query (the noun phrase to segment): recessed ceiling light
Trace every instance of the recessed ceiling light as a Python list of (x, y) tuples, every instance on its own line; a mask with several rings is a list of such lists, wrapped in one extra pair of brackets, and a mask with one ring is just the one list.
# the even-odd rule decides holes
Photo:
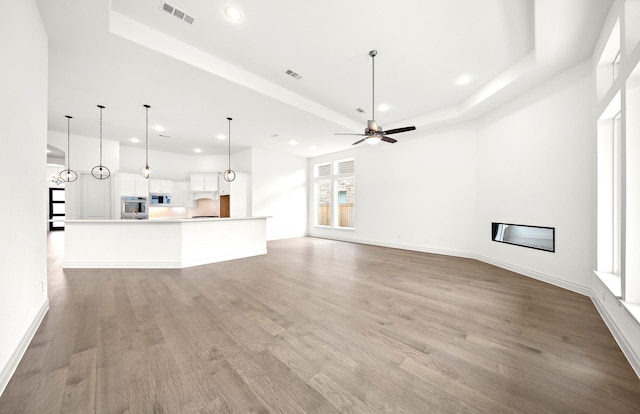
[(203, 152), (202, 151), (200, 148), (196, 148), (195, 147), (194, 152), (199, 153)]
[(295, 146), (297, 145), (297, 141), (293, 140), (290, 140), (289, 143), (290, 146)]
[(217, 139), (221, 140), (225, 140), (226, 138), (226, 136), (222, 134), (219, 134), (215, 137), (217, 137)]
[(318, 150), (316, 149), (318, 148), (314, 145), (313, 145), (309, 147), (309, 150), (314, 151)]
[(136, 138), (137, 137), (133, 137), (128, 140), (133, 143), (137, 143), (141, 142), (140, 139)]
[(472, 79), (471, 75), (467, 74), (462, 74), (464, 75), (460, 75), (455, 81), (456, 84), (459, 85), (465, 85), (469, 83)]
[(380, 104), (377, 109), (382, 112), (386, 111), (390, 109), (390, 105), (388, 104)]
[(238, 22), (241, 20), (242, 16), (241, 12), (237, 9), (233, 7), (226, 7), (224, 11), (225, 15), (227, 19), (233, 22)]
[(162, 132), (166, 130), (165, 129), (162, 125), (155, 125), (153, 128), (154, 130), (158, 132)]

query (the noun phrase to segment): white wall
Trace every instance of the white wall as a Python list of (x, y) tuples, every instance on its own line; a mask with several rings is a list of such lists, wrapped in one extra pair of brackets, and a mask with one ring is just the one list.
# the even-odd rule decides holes
[[(171, 153), (153, 150), (149, 150), (149, 164), (152, 172), (152, 178), (167, 179), (178, 181), (189, 181), (191, 172), (222, 172), (226, 170), (228, 166), (228, 161), (227, 156), (190, 155)], [(129, 172), (137, 172), (144, 166), (145, 160), (145, 149), (126, 146), (120, 146), (120, 171)]]
[(307, 222), (307, 159), (257, 148), (252, 149), (252, 172), (251, 177), (252, 201), (252, 216), (271, 216), (267, 221), (267, 240), (283, 238), (306, 236)]
[(0, 54), (2, 61), (0, 68), (0, 77), (3, 81), (0, 94), (0, 114), (2, 118), (0, 162), (0, 173), (3, 178), (3, 193), (11, 195), (11, 200), (20, 200), (20, 209), (11, 203), (0, 204), (0, 213), (4, 219), (0, 239), (0, 393), (3, 391), (48, 307), (46, 260), (47, 255), (46, 234), (47, 201), (46, 162), (47, 122), (47, 71), (48, 61), (47, 38), (34, 0), (4, 2), (0, 20)]
[[(404, 139), (401, 133), (397, 137), (399, 142), (392, 145), (381, 143), (374, 147), (362, 145), (346, 151), (309, 160), (309, 181), (313, 182), (313, 164), (354, 156), (356, 168), (356, 227), (354, 231), (313, 227), (313, 208), (309, 212), (309, 235), (476, 258), (588, 295), (595, 253), (595, 139), (592, 121), (592, 81), (589, 62), (584, 62), (473, 123), (434, 131), (416, 132)], [(556, 253), (551, 253), (491, 241), (491, 221), (556, 227)], [(313, 206), (314, 200), (310, 193), (309, 204)]]
[(237, 172), (235, 180), (230, 183), (230, 217), (234, 218), (245, 217), (252, 217), (251, 176), (251, 174), (243, 172)]
[[(191, 172), (224, 172), (228, 167), (228, 157), (223, 155), (216, 156), (195, 154), (190, 155), (165, 152), (149, 149), (149, 163), (154, 178), (187, 181)], [(145, 165), (145, 147), (140, 148), (120, 145), (119, 141), (103, 139), (103, 164), (112, 171), (137, 172)], [(70, 168), (77, 171), (89, 171), (99, 163), (99, 138), (71, 134), (70, 139), (71, 162)], [(53, 131), (48, 131), (48, 143), (67, 152), (67, 134)], [(232, 155), (232, 168), (239, 171), (246, 171), (236, 167)]]
[[(396, 137), (399, 142), (395, 144), (380, 143), (374, 147), (364, 144), (344, 152), (311, 159), (309, 163), (310, 182), (313, 182), (313, 164), (343, 158), (354, 157), (356, 171), (355, 194), (355, 230), (329, 229), (313, 226), (313, 208), (310, 209), (310, 235), (356, 241), (381, 245), (465, 256), (473, 249), (473, 234), (475, 226), (475, 191), (476, 149), (475, 132), (471, 126), (464, 125), (453, 128), (432, 132), (426, 132), (403, 138), (401, 133)], [(309, 204), (314, 206), (314, 195), (310, 193)]]
[(235, 171), (241, 171), (249, 173), (252, 171), (252, 147), (236, 152), (231, 155), (231, 169)]
[[(476, 251), (482, 259), (587, 295), (595, 262), (595, 133), (592, 121), (592, 82), (590, 62), (584, 62), (506, 105), (478, 122), (477, 187), (478, 200), (477, 204)], [(518, 224), (536, 225), (556, 228), (556, 252), (552, 253), (493, 242), (491, 242), (491, 221)]]
[[(98, 138), (89, 137), (71, 134), (69, 139), (70, 143), (70, 159), (69, 168), (77, 172), (83, 171), (88, 172), (100, 163), (100, 144)], [(117, 171), (120, 163), (119, 156), (120, 151), (119, 149), (120, 145), (118, 141), (103, 139), (102, 164), (111, 170), (112, 174)], [(66, 153), (67, 149), (67, 132), (63, 133), (52, 131), (48, 131), (48, 143), (60, 149)], [(65, 158), (65, 167), (67, 161)]]

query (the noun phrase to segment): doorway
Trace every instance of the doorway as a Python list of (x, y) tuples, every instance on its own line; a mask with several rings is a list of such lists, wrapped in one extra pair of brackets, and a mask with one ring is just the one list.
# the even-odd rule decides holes
[(226, 218), (230, 217), (230, 195), (222, 195), (218, 198), (220, 198), (220, 217), (226, 217)]

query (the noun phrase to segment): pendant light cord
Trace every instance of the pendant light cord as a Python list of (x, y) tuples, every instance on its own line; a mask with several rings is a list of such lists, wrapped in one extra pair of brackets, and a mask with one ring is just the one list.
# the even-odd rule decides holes
[(148, 144), (149, 140), (148, 135), (148, 111), (150, 107), (149, 105), (144, 105), (146, 110), (146, 125), (145, 134), (146, 138), (145, 145), (146, 156), (145, 163), (145, 167), (149, 168), (148, 167)]
[(376, 53), (372, 53), (371, 55), (372, 59), (372, 120), (375, 120), (375, 112), (374, 114), (375, 108), (375, 57)]
[(70, 162), (70, 120), (72, 117), (67, 115), (66, 117), (67, 119), (68, 138), (67, 153), (67, 170), (69, 170)]
[(103, 132), (103, 116), (102, 112), (105, 107), (101, 105), (97, 105), (100, 109), (100, 130), (99, 128), (100, 135), (99, 156), (99, 165), (102, 166), (102, 162), (103, 146), (102, 142)]
[(97, 179), (102, 180), (106, 179), (110, 177), (110, 171), (107, 167), (102, 164), (103, 158), (103, 110), (106, 107), (102, 105), (96, 105), (99, 109), (99, 164), (92, 169), (91, 172), (92, 176)]
[(230, 149), (231, 133), (231, 129), (230, 125), (232, 120), (232, 118), (228, 117), (228, 129), (229, 133), (228, 140), (228, 171), (230, 171), (231, 170), (230, 165)]

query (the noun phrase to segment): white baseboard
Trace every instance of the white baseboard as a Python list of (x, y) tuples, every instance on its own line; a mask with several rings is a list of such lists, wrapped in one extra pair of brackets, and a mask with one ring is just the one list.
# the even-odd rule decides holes
[(591, 290), (589, 286), (585, 286), (566, 281), (557, 277), (519, 266), (474, 253), (462, 251), (430, 248), (399, 243), (393, 243), (374, 240), (364, 240), (339, 236), (335, 237), (314, 236), (310, 237), (326, 238), (350, 242), (394, 248), (451, 256), (474, 259), (486, 263), (526, 276), (581, 294), (585, 296), (590, 296)]
[(354, 238), (337, 235), (325, 236), (327, 235), (315, 235), (311, 234), (309, 237), (324, 239), (335, 240), (355, 243), (392, 248), (436, 254), (467, 258), (477, 258), (471, 253), (462, 251), (442, 249), (429, 248), (422, 246), (417, 246), (408, 244), (388, 242), (384, 241), (363, 239), (359, 238)]
[(81, 261), (63, 261), (62, 267), (66, 269), (80, 269), (84, 268), (97, 269), (103, 269), (116, 268), (120, 269), (136, 268), (159, 269), (157, 268), (166, 269), (182, 268), (182, 261), (148, 262), (103, 262), (93, 261), (89, 262)]
[(640, 377), (640, 324), (635, 318), (621, 302), (618, 298), (613, 295), (603, 283), (594, 276), (591, 299), (597, 310), (638, 377)]
[(501, 261), (481, 255), (475, 254), (468, 257), (474, 258), (480, 261), (524, 275), (532, 278), (538, 280), (566, 289), (585, 296), (591, 296), (591, 287), (581, 285), (561, 279), (557, 277), (509, 263)]
[(242, 251), (232, 254), (209, 257), (202, 259), (196, 259), (169, 261), (148, 261), (142, 262), (138, 261), (134, 262), (129, 261), (127, 262), (95, 262), (67, 261), (63, 262), (63, 268), (87, 268), (102, 269), (106, 268), (131, 269), (177, 269), (216, 263), (226, 261), (267, 254), (267, 248), (254, 250)]
[(11, 356), (6, 365), (0, 369), (0, 394), (1, 396), (15, 371), (19, 363), (27, 349), (37, 330), (49, 309), (49, 300), (46, 299), (27, 330), (24, 335), (18, 346)]

